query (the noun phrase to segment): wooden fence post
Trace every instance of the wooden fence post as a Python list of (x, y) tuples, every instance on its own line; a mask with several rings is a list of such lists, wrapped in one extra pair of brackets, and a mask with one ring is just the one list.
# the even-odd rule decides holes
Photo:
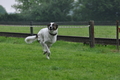
[(94, 21), (90, 21), (89, 24), (90, 25), (89, 30), (89, 40), (90, 46), (91, 48), (95, 47), (95, 43), (94, 32)]
[(116, 21), (116, 39), (117, 49), (119, 52), (119, 21)]
[(33, 24), (31, 20), (30, 25), (30, 34), (33, 35), (33, 25), (32, 27)]

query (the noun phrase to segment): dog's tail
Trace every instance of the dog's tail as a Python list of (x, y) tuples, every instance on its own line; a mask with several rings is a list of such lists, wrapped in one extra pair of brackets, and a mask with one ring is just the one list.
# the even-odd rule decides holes
[(25, 42), (27, 43), (31, 43), (37, 40), (38, 38), (38, 36), (36, 35), (32, 35), (34, 36), (29, 36), (25, 38)]

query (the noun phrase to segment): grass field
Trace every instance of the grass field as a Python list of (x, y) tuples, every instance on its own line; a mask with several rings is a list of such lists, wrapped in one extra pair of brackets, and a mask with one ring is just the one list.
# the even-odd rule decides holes
[[(95, 37), (98, 38), (116, 38), (116, 27), (114, 26), (98, 26), (94, 25), (96, 26), (93, 28), (95, 28), (94, 33), (95, 31)], [(89, 35), (89, 28), (87, 27), (85, 28), (59, 28), (59, 35), (64, 35), (75, 36), (88, 37)], [(29, 27), (21, 26), (23, 27), (19, 26), (8, 26), (0, 25), (0, 32), (16, 32), (21, 33), (19, 32), (24, 33), (30, 33), (30, 28)], [(64, 26), (66, 25), (61, 25), (58, 27), (83, 27), (86, 25), (79, 25), (81, 26), (77, 25), (70, 25)], [(38, 31), (42, 28), (40, 27), (34, 27), (34, 33), (38, 33)], [(45, 25), (44, 27), (46, 27)]]
[(84, 45), (81, 43), (77, 43), (61, 41), (57, 41), (51, 48), (52, 56), (51, 54), (51, 59), (49, 60), (46, 59), (45, 55), (42, 54), (42, 49), (40, 45), (36, 42), (35, 42), (31, 44), (27, 44), (25, 43), (23, 38), (22, 38), (1, 37), (0, 38), (0, 80), (120, 80), (120, 53), (118, 52), (116, 52), (116, 48), (115, 46), (107, 45), (106, 47), (101, 45), (96, 45), (96, 47), (94, 48), (90, 48), (89, 45)]

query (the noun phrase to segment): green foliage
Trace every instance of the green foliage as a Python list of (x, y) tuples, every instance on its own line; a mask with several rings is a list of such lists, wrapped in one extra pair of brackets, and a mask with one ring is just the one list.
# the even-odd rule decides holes
[(35, 0), (37, 1), (33, 0), (28, 0), (30, 1), (26, 0), (16, 0), (20, 3), (17, 5), (12, 6), (14, 7), (20, 11), (23, 15), (30, 16), (26, 18), (29, 18), (29, 20), (32, 15), (32, 20), (39, 21), (63, 21), (61, 20), (66, 21), (68, 16), (67, 15), (69, 12), (72, 6), (71, 3), (73, 3), (74, 0), (53, 0), (55, 1), (51, 0), (46, 0), (48, 1), (44, 0), (37, 0), (39, 1)]
[(0, 14), (3, 14), (7, 13), (4, 7), (0, 5)]
[[(120, 1), (118, 0), (85, 0), (16, 0), (17, 3), (19, 3), (12, 6), (15, 8), (19, 13), (20, 11), (20, 15), (16, 14), (12, 15), (10, 14), (0, 15), (0, 20), (8, 21), (32, 21), (47, 22), (56, 21), (54, 22), (67, 21), (87, 21), (91, 20), (100, 21), (115, 21), (120, 19)], [(13, 17), (12, 20), (9, 19), (9, 17)], [(14, 17), (17, 15), (18, 18)], [(1, 6), (0, 8), (1, 9)]]
[[(119, 4), (120, 6), (120, 1), (118, 0), (98, 0), (100, 1), (96, 0), (86, 0), (82, 1), (84, 0), (80, 0), (75, 4), (79, 4), (75, 6), (79, 8), (76, 8), (74, 11), (74, 15), (78, 14), (79, 17), (80, 15), (80, 17), (85, 19), (83, 20), (92, 20), (103, 21), (107, 21), (105, 20), (111, 21), (116, 20), (120, 18), (120, 8)], [(77, 18), (76, 16), (75, 20)]]
[(20, 13), (14, 13), (10, 14), (6, 13), (5, 14), (1, 14), (0, 16), (0, 20), (2, 23), (2, 21), (7, 23), (7, 21), (12, 23), (13, 20), (13, 22), (22, 21), (20, 22), (24, 21), (29, 20), (25, 18), (27, 17), (23, 17)]
[(78, 43), (67, 42), (61, 41), (57, 41), (51, 48), (51, 53), (52, 51), (51, 58), (52, 59), (48, 60), (46, 59), (45, 55), (42, 54), (42, 47), (36, 42), (32, 44), (27, 44), (25, 43), (23, 38), (12, 38), (0, 37), (0, 79), (3, 80), (58, 80), (56, 79), (61, 80), (119, 80), (120, 78), (120, 61), (120, 55), (118, 52), (114, 52), (115, 50), (115, 46), (112, 46), (108, 45), (107, 47), (103, 46), (96, 46), (95, 48), (91, 48), (87, 45), (85, 45)]

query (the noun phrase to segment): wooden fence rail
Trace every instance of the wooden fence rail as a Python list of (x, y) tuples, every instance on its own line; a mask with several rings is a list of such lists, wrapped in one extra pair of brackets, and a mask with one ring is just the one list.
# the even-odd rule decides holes
[[(66, 36), (58, 35), (58, 40), (61, 40), (73, 42), (87, 43), (89, 44), (89, 37), (85, 37), (71, 36)], [(109, 45), (116, 45), (116, 39), (106, 38), (95, 38), (95, 44)], [(25, 38), (26, 37), (32, 35), (29, 33), (19, 33), (5, 32), (0, 32), (0, 36), (13, 37)], [(35, 35), (34, 33), (33, 35)], [(120, 40), (119, 39), (119, 41), (120, 41)]]

